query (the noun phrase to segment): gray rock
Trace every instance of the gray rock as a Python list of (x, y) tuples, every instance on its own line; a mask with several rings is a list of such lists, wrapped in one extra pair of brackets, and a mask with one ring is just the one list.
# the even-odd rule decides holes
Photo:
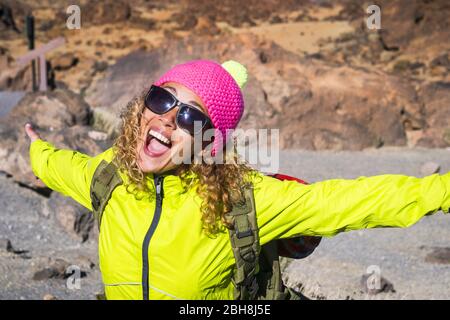
[(50, 257), (49, 261), (49, 265), (41, 269), (34, 273), (33, 278), (33, 280), (39, 281), (42, 280), (52, 279), (54, 278), (59, 279), (63, 279), (67, 277), (66, 272), (66, 271), (70, 264), (66, 261), (62, 259), (51, 259)]
[(61, 276), (56, 269), (52, 268), (45, 268), (36, 272), (33, 276), (33, 280), (38, 281), (45, 280), (53, 278), (56, 278)]
[(3, 250), (7, 252), (13, 252), (14, 250), (12, 246), (11, 241), (8, 239), (0, 239), (0, 250)]
[(437, 264), (450, 264), (450, 247), (444, 247), (442, 248), (434, 248), (433, 251), (428, 254), (425, 259), (426, 262)]
[(36, 178), (31, 169), (29, 158), (29, 140), (24, 131), (25, 122), (31, 122), (40, 135), (42, 139), (47, 140), (59, 148), (67, 148), (85, 153), (92, 156), (102, 152), (110, 145), (110, 141), (105, 140), (97, 142), (89, 137), (91, 113), (89, 105), (78, 95), (68, 90), (59, 89), (54, 91), (29, 93), (11, 110), (7, 116), (0, 118), (0, 170), (12, 175), (15, 181), (48, 193), (44, 184)]
[(425, 176), (431, 175), (439, 172), (440, 170), (440, 165), (437, 163), (429, 161), (423, 164), (420, 169), (421, 174)]
[(29, 259), (30, 258), (29, 255), (27, 255), (29, 251), (27, 250), (19, 250), (14, 248), (10, 240), (8, 239), (0, 239), (0, 250), (3, 250), (9, 253), (11, 253), (19, 256), (25, 259)]
[(374, 274), (364, 274), (361, 278), (361, 286), (364, 292), (369, 294), (370, 295), (375, 295), (383, 292), (387, 293), (388, 292), (395, 292), (393, 284), (385, 278), (381, 276)]
[(96, 229), (94, 228), (95, 224), (93, 214), (88, 210), (74, 201), (73, 199), (64, 196), (56, 192), (53, 191), (49, 199), (49, 205), (50, 211), (54, 213), (54, 217), (58, 224), (68, 233), (84, 242), (88, 239), (90, 235), (95, 236)]

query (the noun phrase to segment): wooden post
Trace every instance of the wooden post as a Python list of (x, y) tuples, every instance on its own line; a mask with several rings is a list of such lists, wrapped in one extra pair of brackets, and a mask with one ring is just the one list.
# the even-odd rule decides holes
[(47, 73), (46, 62), (44, 54), (40, 54), (39, 57), (40, 69), (39, 67), (40, 73), (40, 83), (39, 90), (42, 91), (47, 91)]
[(47, 72), (45, 56), (46, 53), (64, 44), (65, 43), (65, 39), (61, 37), (54, 39), (42, 46), (29, 52), (23, 56), (18, 58), (16, 61), (19, 65), (23, 65), (28, 63), (36, 59), (39, 59), (39, 67), (40, 65), (39, 71), (40, 77), (39, 90), (43, 91), (47, 91)]
[[(28, 49), (30, 50), (34, 50), (35, 43), (34, 28), (34, 18), (31, 14), (30, 16), (26, 16), (26, 34), (28, 41)], [(36, 66), (35, 59), (34, 61), (33, 59), (31, 63), (32, 77), (32, 90), (35, 91), (37, 90), (36, 68)]]

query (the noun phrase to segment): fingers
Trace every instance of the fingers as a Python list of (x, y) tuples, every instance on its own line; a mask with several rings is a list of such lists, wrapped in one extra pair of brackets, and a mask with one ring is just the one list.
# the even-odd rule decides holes
[(31, 142), (36, 141), (34, 140), (40, 139), (40, 138), (39, 134), (35, 131), (30, 123), (26, 123), (25, 126), (25, 131), (28, 137), (30, 138)]

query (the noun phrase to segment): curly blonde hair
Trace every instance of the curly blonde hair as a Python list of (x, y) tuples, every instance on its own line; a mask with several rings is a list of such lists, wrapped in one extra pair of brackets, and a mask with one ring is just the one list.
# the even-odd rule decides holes
[[(223, 164), (215, 163), (211, 164), (203, 163), (182, 164), (177, 168), (175, 173), (181, 178), (183, 185), (187, 188), (197, 185), (197, 193), (201, 200), (202, 223), (204, 231), (211, 236), (233, 227), (227, 217), (227, 213), (232, 210), (232, 204), (242, 200), (244, 196), (242, 187), (250, 182), (250, 178), (257, 172), (240, 159), (234, 147), (232, 152), (223, 152), (224, 159)], [(145, 108), (144, 102), (145, 91), (130, 101), (120, 115), (122, 123), (120, 132), (114, 143), (116, 149), (114, 162), (122, 172), (127, 175), (129, 181), (126, 185), (128, 191), (142, 196), (154, 196), (154, 191), (147, 186), (154, 186), (147, 183), (147, 176), (139, 167), (137, 161), (138, 152), (137, 148), (140, 135), (140, 124)]]

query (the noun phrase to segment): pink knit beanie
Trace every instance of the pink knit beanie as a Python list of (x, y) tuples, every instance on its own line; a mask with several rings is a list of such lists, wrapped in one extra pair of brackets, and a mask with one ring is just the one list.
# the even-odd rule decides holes
[(222, 64), (208, 60), (195, 60), (176, 65), (168, 71), (153, 84), (160, 86), (168, 82), (175, 82), (185, 86), (198, 95), (207, 109), (213, 124), (216, 129), (216, 137), (219, 131), (222, 136), (222, 140), (215, 138), (212, 151), (213, 156), (217, 151), (222, 149), (228, 138), (227, 133), (227, 129), (235, 129), (242, 116), (244, 109), (244, 101), (241, 89), (245, 84), (247, 80), (247, 72), (244, 66), (235, 61), (230, 60)]

